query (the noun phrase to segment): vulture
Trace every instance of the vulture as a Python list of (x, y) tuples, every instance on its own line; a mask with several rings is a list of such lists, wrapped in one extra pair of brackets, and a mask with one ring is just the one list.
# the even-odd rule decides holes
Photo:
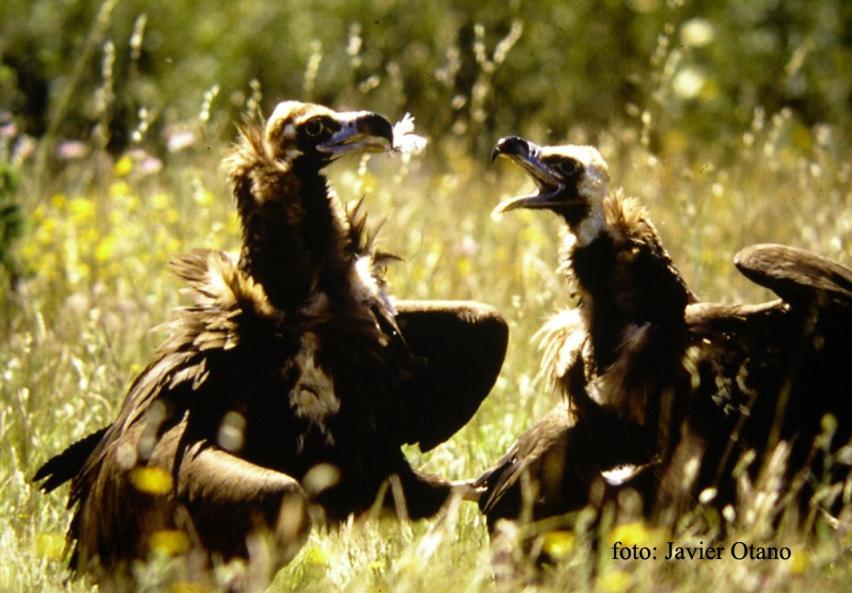
[(384, 117), (370, 112), (337, 112), (320, 105), (289, 101), (279, 104), (267, 122), (247, 122), (225, 163), (241, 222), (242, 246), (238, 256), (218, 251), (199, 251), (174, 259), (172, 267), (194, 297), (194, 303), (178, 311), (154, 360), (134, 380), (114, 421), (46, 462), (34, 475), (46, 492), (70, 481), (69, 508), (74, 509), (68, 532), (72, 568), (112, 575), (127, 573), (134, 559), (146, 559), (165, 533), (208, 563), (212, 559), (248, 558), (252, 534), (267, 533), (274, 543), (276, 567), (288, 561), (302, 545), (316, 510), (333, 523), (378, 505), (394, 505), (403, 517), (418, 518), (435, 514), (452, 493), (471, 496), (470, 483), (453, 483), (412, 469), (401, 450), (403, 443), (419, 443), (424, 451), (444, 441), (468, 421), (497, 378), (508, 339), (506, 322), (492, 307), (472, 302), (395, 301), (388, 295), (382, 273), (389, 256), (375, 249), (361, 206), (343, 210), (322, 171), (343, 155), (393, 150), (396, 131)]
[(812, 520), (817, 509), (838, 509), (849, 467), (836, 462), (836, 453), (850, 441), (852, 426), (846, 394), (852, 377), (848, 346), (852, 328), (852, 269), (800, 249), (779, 245), (755, 245), (738, 252), (733, 263), (747, 278), (775, 292), (779, 299), (761, 304), (701, 303), (690, 290), (669, 257), (646, 211), (637, 200), (608, 190), (608, 166), (597, 150), (589, 146), (542, 146), (516, 136), (500, 139), (493, 152), (518, 164), (536, 181), (537, 193), (505, 200), (494, 212), (501, 213), (521, 208), (549, 210), (563, 219), (569, 231), (561, 260), (579, 298), (579, 307), (560, 312), (542, 327), (543, 371), (561, 391), (565, 400), (525, 433), (475, 484), (484, 491), (479, 502), (492, 530), (499, 519), (552, 517), (610, 501), (627, 488), (639, 493), (643, 515), (666, 523), (698, 501), (722, 508), (736, 503), (740, 494), (772, 468), (779, 479), (769, 498), (773, 514), (789, 507), (798, 509), (799, 520)]

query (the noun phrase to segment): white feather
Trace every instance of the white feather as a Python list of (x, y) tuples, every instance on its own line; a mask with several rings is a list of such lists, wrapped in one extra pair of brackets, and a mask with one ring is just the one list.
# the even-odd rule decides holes
[(393, 150), (402, 154), (418, 154), (424, 149), (427, 143), (427, 138), (413, 133), (414, 129), (414, 117), (407, 113), (402, 117), (393, 127)]

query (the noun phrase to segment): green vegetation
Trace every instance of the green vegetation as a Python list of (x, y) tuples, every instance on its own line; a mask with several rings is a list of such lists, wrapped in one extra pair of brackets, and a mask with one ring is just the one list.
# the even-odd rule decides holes
[[(28, 480), (45, 458), (113, 418), (129, 381), (149, 360), (162, 335), (148, 332), (183, 301), (165, 264), (172, 255), (197, 247), (235, 248), (239, 242), (235, 214), (219, 165), (240, 113), (260, 109), (266, 113), (280, 98), (314, 99), (337, 107), (370, 108), (396, 118), (410, 110), (431, 142), (424, 154), (408, 162), (386, 156), (336, 164), (330, 172), (342, 201), (364, 200), (375, 221), (387, 215), (383, 247), (404, 257), (388, 271), (393, 292), (401, 298), (473, 298), (499, 306), (512, 325), (510, 348), (500, 381), (470, 425), (430, 455), (409, 452), (418, 465), (453, 478), (476, 476), (557, 399), (535, 378), (539, 356), (529, 339), (548, 314), (572, 301), (555, 270), (561, 225), (546, 216), (518, 212), (495, 223), (488, 214), (499, 199), (529, 186), (521, 172), (487, 161), (495, 138), (518, 132), (538, 141), (594, 142), (610, 162), (614, 184), (643, 199), (686, 280), (707, 300), (757, 300), (769, 296), (736, 273), (730, 259), (739, 248), (755, 242), (785, 242), (852, 264), (852, 154), (850, 120), (852, 6), (841, 0), (725, 2), (663, 0), (498, 2), (399, 1), (177, 2), (165, 4), (34, 0), (0, 5), (0, 388), (0, 591), (87, 591), (84, 581), (64, 582), (65, 489), (45, 497)], [(318, 527), (297, 559), (277, 576), (273, 591), (494, 591), (484, 520), (468, 505), (432, 521), (407, 524), (368, 518), (334, 531)], [(765, 498), (756, 493), (742, 502), (730, 541), (781, 542), (795, 550), (791, 561), (617, 562), (590, 548), (582, 531), (549, 535), (546, 544), (564, 559), (529, 590), (556, 591), (848, 591), (852, 582), (848, 532), (820, 531), (812, 540), (786, 528), (769, 538)], [(660, 535), (645, 525), (617, 527), (625, 543), (658, 542)]]

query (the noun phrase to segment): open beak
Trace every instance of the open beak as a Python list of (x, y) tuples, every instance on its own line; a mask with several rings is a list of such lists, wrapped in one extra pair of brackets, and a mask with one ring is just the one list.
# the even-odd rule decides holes
[(352, 153), (375, 152), (384, 152), (392, 149), (393, 143), (393, 128), (390, 122), (380, 115), (371, 112), (362, 111), (335, 114), (340, 127), (330, 138), (317, 146), (317, 150), (337, 157)]
[(501, 214), (508, 211), (522, 208), (535, 209), (550, 208), (561, 205), (555, 198), (566, 188), (561, 176), (548, 165), (541, 160), (542, 149), (534, 143), (517, 136), (508, 136), (499, 140), (492, 152), (491, 158), (493, 162), (499, 156), (507, 157), (518, 164), (531, 176), (538, 186), (538, 193), (531, 195), (514, 197), (503, 201), (493, 210), (494, 214)]

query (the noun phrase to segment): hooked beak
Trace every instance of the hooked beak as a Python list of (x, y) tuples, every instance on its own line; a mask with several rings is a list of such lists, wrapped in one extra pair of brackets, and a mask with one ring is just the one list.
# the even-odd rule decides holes
[(538, 186), (538, 194), (514, 197), (503, 201), (494, 209), (493, 213), (498, 215), (508, 211), (521, 208), (534, 209), (552, 208), (562, 204), (555, 199), (566, 187), (560, 175), (549, 166), (541, 160), (542, 150), (538, 145), (518, 136), (508, 136), (499, 140), (492, 152), (491, 156), (492, 162), (500, 156), (506, 157), (518, 164), (532, 177)]
[(327, 140), (316, 146), (318, 150), (336, 158), (346, 154), (364, 152), (384, 152), (390, 150), (393, 145), (393, 128), (390, 122), (380, 115), (362, 110), (361, 112), (350, 112), (337, 114), (336, 118), (340, 125), (339, 129)]

